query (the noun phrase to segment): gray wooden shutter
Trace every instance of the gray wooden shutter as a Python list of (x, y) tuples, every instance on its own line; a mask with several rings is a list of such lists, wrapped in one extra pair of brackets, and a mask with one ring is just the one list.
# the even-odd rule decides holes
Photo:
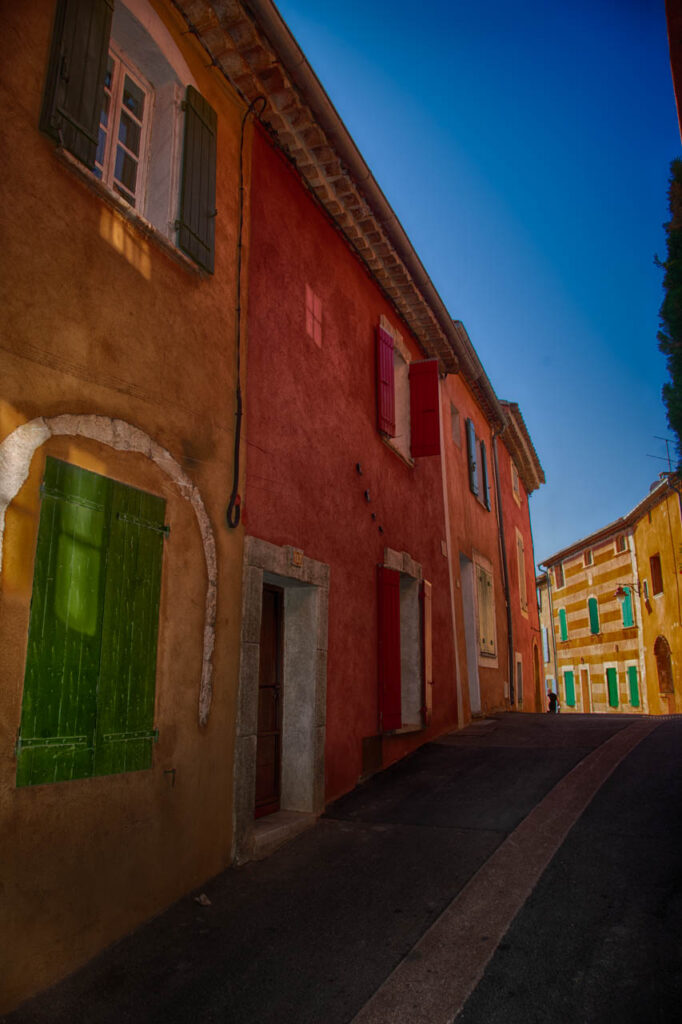
[(216, 198), (217, 114), (193, 86), (188, 86), (185, 103), (185, 124), (180, 214), (178, 225), (178, 246), (201, 266), (213, 274), (214, 268), (215, 206)]
[(90, 169), (94, 167), (97, 145), (113, 8), (113, 0), (58, 0), (49, 64), (40, 122), (40, 127)]
[(481, 463), (482, 475), (483, 497), (485, 506), (489, 511), (491, 507), (487, 459), (486, 452), (486, 445), (482, 440), (480, 443)]
[(113, 489), (100, 673), (97, 704), (97, 721), (94, 774), (100, 775), (149, 768), (152, 762), (153, 724), (155, 693), (156, 659), (162, 556), (163, 550), (165, 501), (158, 497), (115, 482)]
[(35, 565), (21, 721), (17, 750), (17, 786), (53, 782), (90, 776), (92, 769), (106, 564), (108, 506), (110, 498), (110, 480), (48, 457), (45, 473)]
[(468, 458), (469, 485), (473, 494), (478, 495), (478, 476), (476, 452), (476, 438), (474, 425), (471, 419), (467, 418), (466, 423), (467, 454)]

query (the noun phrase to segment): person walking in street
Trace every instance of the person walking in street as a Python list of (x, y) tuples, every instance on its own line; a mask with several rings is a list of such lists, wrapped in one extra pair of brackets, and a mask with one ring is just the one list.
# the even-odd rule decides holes
[(548, 700), (549, 704), (548, 713), (554, 714), (558, 713), (558, 701), (557, 694), (550, 690), (547, 695)]

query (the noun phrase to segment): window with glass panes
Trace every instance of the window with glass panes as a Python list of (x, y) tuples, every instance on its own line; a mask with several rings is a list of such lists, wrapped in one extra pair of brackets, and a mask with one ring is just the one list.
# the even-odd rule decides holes
[(139, 74), (123, 61), (113, 49), (109, 51), (102, 103), (97, 150), (94, 171), (95, 175), (112, 188), (133, 207), (139, 206), (144, 189), (145, 154), (152, 101), (152, 91)]

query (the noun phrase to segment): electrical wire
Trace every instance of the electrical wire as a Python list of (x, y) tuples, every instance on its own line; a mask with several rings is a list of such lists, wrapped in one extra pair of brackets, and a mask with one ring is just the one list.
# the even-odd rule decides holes
[(241, 125), (239, 159), (239, 208), (237, 249), (236, 344), (236, 419), (233, 466), (233, 485), (226, 513), (227, 526), (233, 529), (239, 525), (241, 514), (241, 498), (238, 492), (239, 479), (241, 427), (243, 414), (243, 402), (241, 388), (241, 292), (244, 204), (244, 140), (246, 123), (258, 103), (262, 104), (260, 111), (257, 115), (260, 119), (267, 103), (265, 96), (259, 95), (251, 101), (242, 119)]

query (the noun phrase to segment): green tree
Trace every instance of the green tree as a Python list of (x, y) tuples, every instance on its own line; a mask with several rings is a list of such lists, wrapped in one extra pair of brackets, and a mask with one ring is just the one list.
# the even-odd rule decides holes
[(667, 237), (667, 258), (661, 264), (664, 270), (664, 298), (660, 311), (661, 328), (658, 334), (659, 349), (666, 357), (668, 374), (671, 379), (662, 386), (662, 398), (666, 409), (668, 424), (675, 436), (679, 469), (682, 464), (682, 159), (674, 159), (671, 164), (671, 175), (668, 195), (670, 219), (665, 225)]

